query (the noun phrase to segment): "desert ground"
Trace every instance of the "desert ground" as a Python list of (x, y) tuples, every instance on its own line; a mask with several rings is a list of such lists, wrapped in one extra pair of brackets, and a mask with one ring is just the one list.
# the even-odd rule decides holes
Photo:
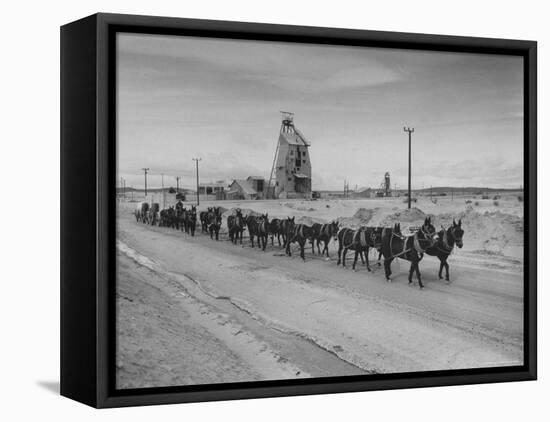
[[(198, 230), (195, 237), (171, 229), (137, 223), (133, 215), (136, 203), (119, 202), (117, 228), (117, 388), (128, 388), (381, 373), (518, 365), (523, 364), (523, 205), (515, 194), (505, 194), (499, 200), (461, 197), (419, 198), (408, 211), (403, 198), (331, 200), (221, 201), (200, 204), (199, 211), (215, 204), (224, 208), (223, 232), (218, 243)], [(231, 244), (227, 238), (225, 220), (237, 207), (245, 212), (269, 213), (269, 217), (295, 216), (299, 223), (339, 221), (341, 228), (401, 223), (402, 228), (418, 225), (428, 215), (433, 216), (437, 229), (461, 218), (464, 231), (464, 249), (455, 250), (449, 259), (451, 283), (438, 279), (438, 258), (425, 256), (420, 266), (426, 288), (407, 285), (408, 262), (397, 260), (393, 264), (393, 280), (387, 283), (374, 251), (370, 256), (373, 271), (369, 273), (363, 265), (351, 270), (352, 254), (348, 254), (348, 267), (336, 266), (337, 244), (330, 243), (330, 259), (323, 258), (307, 249), (304, 263), (293, 246), (293, 257), (287, 257), (277, 243), (263, 251), (251, 247), (245, 232), (242, 246)]]

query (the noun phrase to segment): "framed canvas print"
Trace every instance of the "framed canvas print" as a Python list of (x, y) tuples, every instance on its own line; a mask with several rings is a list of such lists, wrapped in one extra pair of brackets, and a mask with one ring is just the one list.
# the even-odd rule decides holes
[(61, 394), (96, 407), (106, 407), (526, 380), (536, 379), (536, 42), (106, 14), (97, 14), (61, 27)]

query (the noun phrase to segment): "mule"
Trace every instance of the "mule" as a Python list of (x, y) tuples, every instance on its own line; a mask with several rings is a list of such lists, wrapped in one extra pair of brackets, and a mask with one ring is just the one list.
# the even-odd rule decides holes
[(440, 260), (440, 266), (438, 275), (440, 280), (442, 279), (442, 271), (444, 267), (446, 271), (445, 280), (450, 282), (449, 273), (449, 266), (447, 259), (452, 252), (455, 245), (459, 248), (463, 248), (463, 239), (464, 231), (461, 225), (461, 220), (460, 218), (457, 224), (453, 218), (453, 222), (451, 226), (438, 232), (438, 237), (435, 244), (425, 250), (426, 255), (435, 256)]
[[(315, 223), (312, 227), (314, 233), (312, 239), (312, 251), (314, 254), (313, 242), (316, 242), (317, 249), (319, 254), (324, 256), (325, 252), (328, 259), (329, 255), (328, 246), (332, 238), (335, 243), (338, 239), (337, 236), (339, 229), (339, 223), (335, 221), (330, 222), (332, 223), (322, 224)], [(322, 242), (324, 243), (324, 247), (321, 253), (320, 244)]]
[(337, 233), (338, 247), (338, 258), (337, 265), (343, 264), (342, 265), (344, 268), (346, 265), (346, 256), (348, 250), (353, 250), (357, 252), (355, 256), (354, 264), (352, 268), (355, 269), (356, 259), (359, 255), (363, 264), (365, 263), (364, 252), (362, 248), (358, 247), (361, 242), (361, 238), (362, 234), (360, 234), (361, 229), (357, 230), (354, 230), (350, 228), (343, 228)]
[(293, 236), (295, 224), (295, 217), (286, 217), (288, 218), (282, 220), (281, 223), (281, 229), (283, 240), (283, 244), (285, 248), (285, 253), (286, 251), (287, 243), (288, 239), (289, 239)]
[(174, 223), (175, 213), (174, 207), (169, 207), (169, 208), (161, 210), (159, 216), (160, 214), (159, 221), (159, 226), (165, 227), (169, 227), (173, 228)]
[(245, 221), (241, 210), (237, 209), (234, 215), (228, 216), (227, 221), (228, 231), (229, 237), (231, 242), (236, 244), (238, 240), (242, 246), (242, 239), (243, 233), (245, 226)]
[(146, 224), (149, 222), (148, 216), (149, 208), (150, 208), (149, 203), (145, 202), (143, 202), (138, 205), (138, 207), (136, 211), (136, 217), (137, 221)]
[[(134, 213), (136, 220), (136, 222), (141, 222), (142, 220), (142, 207), (144, 203), (139, 203), (138, 205), (137, 203)], [(148, 207), (148, 204), (147, 205)]]
[(174, 228), (177, 230), (184, 231), (185, 229), (185, 214), (187, 211), (186, 207), (180, 207), (182, 208), (177, 208), (175, 209), (174, 222)]
[(368, 246), (366, 250), (365, 259), (368, 272), (371, 271), (369, 260), (369, 248), (371, 248), (378, 252), (378, 266), (382, 265), (380, 263), (382, 255), (381, 251), (382, 249), (382, 234), (384, 227), (367, 227), (367, 231), (369, 232), (369, 236), (367, 238)]
[(279, 247), (281, 247), (281, 236), (283, 236), (283, 241), (284, 239), (283, 227), (282, 224), (283, 220), (276, 218), (275, 218), (270, 221), (268, 229), (271, 239), (272, 246), (274, 246), (274, 237), (276, 236), (277, 238)]
[(249, 233), (249, 237), (251, 242), (251, 247), (255, 247), (254, 243), (254, 239), (257, 235), (258, 231), (258, 221), (256, 216), (252, 215), (249, 215), (245, 217), (245, 223)]
[(305, 256), (304, 249), (306, 241), (312, 241), (313, 235), (313, 227), (303, 224), (298, 224), (294, 226), (294, 230), (291, 236), (287, 238), (286, 247), (286, 254), (292, 257), (290, 247), (291, 243), (296, 242), (300, 245), (300, 256), (305, 262)]
[(200, 220), (201, 224), (201, 229), (203, 233), (208, 233), (208, 218), (209, 214), (212, 210), (212, 208), (210, 207), (208, 207), (207, 211), (201, 211), (199, 215)]
[(168, 220), (168, 227), (173, 228), (177, 227), (176, 226), (176, 211), (174, 207), (172, 206), (170, 206), (167, 214)]
[(344, 229), (338, 233), (339, 246), (338, 253), (339, 256), (337, 264), (342, 263), (345, 268), (347, 250), (354, 250), (355, 252), (354, 260), (352, 265), (352, 269), (355, 270), (358, 257), (360, 257), (363, 264), (366, 263), (367, 271), (371, 271), (369, 260), (369, 252), (370, 248), (379, 248), (381, 244), (381, 237), (383, 228), (379, 227), (362, 227), (358, 230)]
[(191, 210), (185, 210), (184, 213), (184, 223), (185, 233), (190, 234), (194, 237), (195, 232), (196, 228), (196, 206), (191, 206)]
[(184, 229), (184, 214), (186, 209), (183, 204), (182, 200), (178, 200), (174, 208), (174, 212), (173, 216), (172, 227), (176, 229), (176, 230), (180, 230), (183, 231)]
[(222, 219), (221, 215), (219, 211), (219, 206), (214, 208), (209, 208), (207, 219), (207, 224), (208, 230), (210, 234), (211, 239), (219, 240), (219, 232), (221, 227)]
[(257, 231), (256, 233), (258, 241), (258, 247), (261, 247), (262, 250), (265, 251), (268, 239), (269, 231), (269, 223), (268, 214), (263, 214), (259, 217), (257, 217)]
[(431, 217), (427, 217), (421, 227), (413, 234), (409, 236), (402, 236), (400, 224), (396, 223), (393, 228), (384, 228), (382, 234), (382, 253), (384, 257), (384, 264), (385, 274), (387, 281), (391, 281), (391, 263), (396, 258), (404, 259), (411, 262), (408, 276), (409, 286), (413, 282), (412, 278), (415, 271), (419, 284), (420, 289), (424, 287), (419, 268), (419, 263), (426, 249), (434, 245), (436, 236), (436, 232), (435, 228), (431, 222)]

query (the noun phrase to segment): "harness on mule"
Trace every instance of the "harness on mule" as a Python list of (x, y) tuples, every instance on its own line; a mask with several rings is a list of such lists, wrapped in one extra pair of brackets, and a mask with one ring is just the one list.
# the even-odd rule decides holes
[(328, 225), (327, 224), (323, 224), (321, 230), (319, 234), (320, 239), (321, 238), (325, 235), (328, 235), (327, 231), (328, 227)]
[[(393, 231), (391, 233), (392, 237), (390, 239), (390, 248), (391, 258), (397, 258), (405, 254), (411, 250), (412, 250), (412, 248), (406, 249), (407, 247), (407, 240), (410, 238), (403, 236), (399, 235)], [(392, 248), (393, 242), (393, 237), (397, 237), (403, 241), (403, 251), (397, 254), (393, 254), (393, 246)]]
[[(405, 236), (399, 235), (392, 230), (391, 234), (392, 236), (390, 239), (390, 248), (391, 258), (398, 258), (404, 255), (414, 249), (418, 254), (423, 255), (426, 249), (422, 247), (420, 242), (423, 240), (426, 241), (428, 240), (428, 234), (424, 231), (424, 227), (422, 225), (417, 232), (412, 235), (413, 242), (413, 246), (407, 249), (407, 244), (411, 236)], [(403, 241), (403, 250), (397, 254), (393, 254), (393, 239), (395, 236)], [(425, 238), (421, 240), (418, 235), (420, 231), (423, 234)]]
[(419, 238), (418, 237), (418, 233), (416, 233), (413, 238), (413, 242), (414, 248), (419, 254), (423, 254), (425, 250), (421, 247)]
[(357, 236), (359, 239), (359, 243), (361, 247), (366, 248), (368, 244), (367, 243), (366, 234), (366, 230), (359, 229), (356, 234), (356, 238)]
[(332, 228), (332, 224), (328, 223), (330, 224), (323, 224), (320, 235), (320, 237), (326, 236), (325, 237), (329, 238), (334, 234), (334, 230)]
[(298, 236), (301, 236), (303, 239), (303, 226), (304, 225), (300, 224), (296, 226), (295, 225), (294, 232), (292, 239), (290, 239), (290, 242), (294, 242)]
[[(357, 233), (358, 232), (355, 232), (351, 229), (346, 228), (345, 231), (342, 236), (342, 241), (344, 249), (348, 249), (353, 245), (355, 241), (355, 237)], [(347, 245), (345, 243), (346, 234), (350, 232), (353, 233), (352, 240), (350, 241), (352, 242)]]
[[(364, 230), (360, 228), (356, 231), (355, 231), (351, 229), (344, 229), (346, 230), (343, 234), (342, 243), (343, 241), (343, 248), (348, 250), (351, 246), (356, 245), (360, 245), (361, 247), (366, 248), (368, 244), (367, 242), (366, 235), (366, 230)], [(353, 234), (351, 239), (351, 243), (350, 243), (346, 245), (345, 242), (346, 235), (349, 231)]]
[[(424, 253), (426, 248), (422, 248), (421, 243), (420, 245), (421, 240), (427, 241), (429, 242), (430, 241), (428, 238), (429, 233), (424, 232), (424, 226), (423, 226), (415, 233), (414, 237), (413, 242), (415, 250), (421, 255)], [(424, 239), (419, 239), (418, 234), (420, 232), (424, 235)]]
[(444, 232), (442, 242), (442, 247), (438, 244), (435, 245), (435, 249), (445, 254), (450, 255), (454, 248), (454, 246), (450, 246), (448, 243), (448, 234), (447, 230), (444, 230)]

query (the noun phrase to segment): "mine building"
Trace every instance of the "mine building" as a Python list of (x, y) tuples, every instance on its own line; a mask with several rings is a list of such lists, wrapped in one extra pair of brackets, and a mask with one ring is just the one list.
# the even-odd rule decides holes
[(369, 187), (363, 187), (351, 192), (351, 196), (354, 198), (371, 198), (372, 196), (372, 189)]
[(289, 112), (282, 112), (282, 119), (276, 152), (270, 177), (266, 191), (270, 194), (266, 196), (277, 198), (311, 198), (312, 190), (312, 169), (309, 151), (310, 144), (305, 137), (294, 125), (294, 114)]

